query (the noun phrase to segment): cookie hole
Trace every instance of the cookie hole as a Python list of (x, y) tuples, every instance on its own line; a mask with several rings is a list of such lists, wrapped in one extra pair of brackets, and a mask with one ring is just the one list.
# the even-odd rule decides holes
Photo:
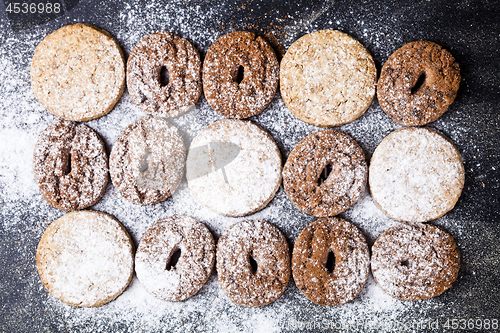
[(325, 166), (320, 175), (317, 182), (319, 187), (320, 186), (323, 184), (323, 183), (328, 177), (332, 171), (333, 169), (333, 165), (334, 164), (330, 163)]
[(411, 94), (413, 94), (417, 92), (424, 83), (426, 78), (425, 73), (425, 72), (421, 74), (418, 79), (414, 86), (411, 89)]
[(328, 272), (328, 273), (332, 273), (334, 271), (335, 263), (335, 256), (332, 250), (328, 254), (328, 256), (326, 264), (326, 268)]
[(139, 172), (142, 173), (146, 172), (148, 170), (150, 155), (151, 157), (151, 150), (148, 148), (146, 148), (146, 151), (144, 155), (140, 161), (139, 166)]
[(237, 70), (234, 80), (237, 84), (239, 84), (243, 81), (244, 75), (244, 67), (240, 65)]
[(249, 260), (251, 268), (252, 275), (253, 274), (255, 274), (258, 268), (258, 267), (257, 263), (253, 257), (253, 253), (251, 252), (249, 256)]
[(410, 266), (410, 262), (408, 260), (405, 260), (401, 261), (400, 265), (401, 263), (401, 267), (402, 266), (409, 268)]
[(63, 175), (61, 176), (65, 176), (71, 173), (71, 158), (72, 154), (71, 153), (71, 149), (68, 154), (67, 161), (65, 166), (63, 170)]
[(168, 271), (175, 267), (181, 255), (181, 249), (176, 249), (178, 250), (175, 250), (170, 259), (167, 263), (165, 269)]
[(160, 83), (161, 87), (163, 87), (169, 84), (169, 73), (166, 67), (164, 66), (162, 66), (160, 70)]

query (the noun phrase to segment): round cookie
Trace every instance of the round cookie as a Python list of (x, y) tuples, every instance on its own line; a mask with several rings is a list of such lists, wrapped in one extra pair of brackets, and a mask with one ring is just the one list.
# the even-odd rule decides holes
[(95, 204), (103, 196), (108, 180), (108, 162), (104, 144), (96, 132), (84, 125), (61, 119), (58, 119), (43, 131), (35, 147), (33, 162), (34, 177), (45, 200), (54, 207), (67, 211), (83, 209)]
[(110, 173), (113, 184), (123, 197), (135, 204), (147, 205), (159, 203), (171, 196), (181, 182), (184, 172), (186, 153), (182, 138), (177, 128), (163, 119), (151, 117), (143, 117), (123, 130), (113, 147), (110, 156)]
[[(311, 301), (317, 304), (329, 306), (344, 304), (354, 299), (362, 289), (368, 277), (370, 261), (368, 246), (362, 233), (356, 226), (345, 220), (338, 218), (321, 218), (310, 224), (300, 233), (295, 243), (292, 258), (292, 270), (294, 281), (301, 292)], [(333, 253), (334, 260), (333, 270), (329, 269), (331, 258)]]
[(237, 305), (252, 307), (263, 306), (273, 302), (284, 293), (289, 280), (290, 274), (290, 255), (287, 241), (279, 229), (266, 221), (257, 220), (255, 221), (241, 221), (234, 224), (227, 229), (218, 241), (216, 266), (219, 284), (229, 299)]
[(282, 59), (280, 67), (280, 89), (283, 100), (294, 116), (305, 122), (318, 126), (328, 127), (341, 125), (353, 121), (359, 117), (368, 109), (375, 94), (376, 77), (377, 73), (374, 62), (370, 54), (362, 44), (348, 35), (339, 31), (326, 29), (308, 34), (300, 38), (292, 44)]
[(409, 126), (421, 126), (434, 121), (444, 113), (455, 98), (458, 90), (461, 79), (459, 65), (450, 53), (437, 44), (427, 41), (417, 41), (406, 44), (391, 55), (382, 68), (377, 88), (377, 96), (381, 107), (393, 120), (402, 125)]
[(464, 168), (460, 154), (451, 141), (436, 130), (429, 128), (408, 127), (393, 132), (386, 136), (375, 150), (371, 159), (369, 171), (369, 185), (372, 197), (377, 206), (391, 218), (398, 221), (411, 222), (426, 222), (440, 217), (453, 208), (459, 197), (464, 185)]
[(215, 260), (215, 243), (212, 235), (205, 225), (190, 217), (184, 216), (174, 216), (160, 220), (147, 230), (139, 244), (135, 258), (135, 270), (139, 280), (146, 290), (158, 298), (167, 301), (182, 301), (196, 294), (203, 286), (210, 276)]
[[(311, 215), (318, 217), (334, 216), (346, 210), (359, 199), (366, 185), (367, 175), (367, 166), (362, 148), (347, 134), (334, 130), (324, 130), (310, 134), (296, 145), (288, 157), (283, 170), (283, 181), (285, 192), (298, 209)], [(326, 179), (321, 182), (326, 170), (331, 170)]]
[(175, 117), (184, 113), (197, 102), (201, 94), (201, 62), (198, 52), (190, 42), (169, 32), (164, 31), (148, 35), (142, 38), (136, 45), (129, 56), (127, 64), (127, 84), (131, 99), (139, 108), (148, 114), (161, 117)]
[(203, 90), (208, 103), (214, 110), (225, 117), (236, 118), (246, 118), (261, 113), (271, 102), (275, 94), (278, 85), (279, 69), (279, 64), (272, 48), (267, 41), (252, 32), (238, 31), (221, 36), (211, 45), (206, 54), (203, 65)]
[(280, 152), (275, 142), (267, 132), (252, 122), (232, 119), (222, 119), (206, 127), (192, 140), (186, 163), (186, 175), (189, 188), (200, 203), (215, 212), (228, 216), (244, 216), (255, 212), (263, 208), (274, 196), (279, 187), (281, 180), (281, 157)]
[(449, 288), (457, 278), (460, 265), (459, 253), (455, 242), (451, 235), (438, 227), (426, 224), (415, 224), (411, 225), (401, 224), (382, 233), (373, 244), (371, 265), (372, 273), (377, 283), (386, 293), (395, 298), (403, 300), (414, 300), (431, 298), (439, 295)]
[(43, 106), (51, 113), (64, 119), (76, 121), (85, 121), (98, 118), (108, 113), (118, 101), (124, 90), (125, 84), (125, 63), (123, 53), (118, 43), (110, 34), (103, 30), (88, 24), (77, 23), (77, 24), (65, 26), (46, 36), (36, 47), (31, 66), (31, 83), (34, 94)]
[(132, 279), (133, 271), (133, 242), (124, 227), (113, 217), (104, 213), (92, 211), (80, 211), (68, 213), (49, 225), (39, 242), (36, 255), (37, 267), (42, 282), (46, 289), (56, 298), (70, 305), (84, 307), (95, 307), (108, 303), (122, 293)]

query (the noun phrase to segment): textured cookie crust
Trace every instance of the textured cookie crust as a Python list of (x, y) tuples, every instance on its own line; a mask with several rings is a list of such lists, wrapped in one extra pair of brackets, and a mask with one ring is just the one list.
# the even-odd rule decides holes
[(437, 44), (427, 41), (417, 41), (406, 44), (391, 55), (382, 68), (377, 88), (377, 96), (381, 107), (393, 120), (402, 125), (409, 126), (418, 126), (427, 124), (434, 121), (444, 113), (455, 98), (458, 90), (461, 79), (459, 65), (450, 53)]
[[(203, 88), (205, 96), (210, 106), (221, 115), (232, 118), (246, 118), (260, 113), (267, 107), (274, 97), (278, 85), (279, 71), (279, 65), (275, 54), (271, 46), (261, 37), (250, 32), (238, 31), (221, 36), (212, 44), (206, 54), (203, 65)], [(238, 83), (238, 72), (243, 66), (243, 79)]]
[(32, 88), (36, 97), (49, 112), (64, 119), (76, 121), (85, 121), (101, 117), (110, 111), (123, 93), (125, 85), (125, 63), (122, 51), (117, 41), (108, 33), (96, 27), (86, 24), (77, 23), (77, 24), (65, 26), (46, 36), (35, 49), (31, 67), (31, 80)]
[[(184, 216), (174, 216), (160, 220), (147, 230), (139, 244), (135, 259), (135, 268), (138, 279), (146, 290), (158, 298), (167, 301), (182, 301), (196, 294), (203, 286), (209, 278), (215, 262), (215, 242), (210, 232), (205, 225), (190, 217)], [(172, 266), (172, 256), (177, 250), (181, 251), (177, 262)]]
[(282, 59), (280, 69), (280, 89), (283, 100), (292, 113), (301, 120), (314, 125), (326, 127), (337, 126), (350, 122), (361, 116), (368, 109), (375, 94), (376, 76), (376, 67), (370, 54), (361, 43), (348, 35), (339, 31), (331, 30), (321, 30), (306, 35), (300, 38), (292, 44)]
[(93, 205), (99, 200), (104, 193), (108, 180), (108, 162), (104, 145), (100, 137), (91, 129), (84, 125), (61, 119), (58, 119), (43, 131), (35, 147), (33, 162), (34, 176), (43, 197), (51, 205), (59, 209), (67, 211), (83, 209)]
[[(204, 128), (192, 141), (186, 164), (188, 185), (194, 195), (201, 204), (218, 213), (228, 216), (244, 216), (255, 212), (263, 208), (274, 196), (281, 182), (281, 154), (275, 142), (267, 132), (252, 122), (232, 119), (222, 119)], [(215, 168), (218, 159), (224, 158), (224, 156), (216, 155), (211, 150), (210, 159), (202, 160), (194, 153), (206, 146), (207, 152), (210, 144), (223, 142), (232, 143), (238, 146), (240, 150), (236, 158), (222, 168)], [(192, 175), (199, 174), (198, 170), (206, 170), (209, 163), (208, 169), (212, 171), (194, 179)]]
[[(217, 250), (217, 271), (219, 284), (229, 299), (236, 304), (248, 307), (254, 307), (263, 306), (273, 302), (284, 293), (289, 280), (290, 274), (290, 255), (287, 241), (279, 229), (266, 221), (258, 220), (256, 221), (245, 221), (237, 222), (227, 229), (218, 241)], [(250, 260), (254, 259), (257, 266), (255, 272)]]
[(177, 128), (161, 118), (146, 117), (138, 120), (124, 129), (113, 146), (110, 156), (110, 173), (113, 184), (124, 198), (136, 204), (146, 205), (155, 204), (164, 200), (171, 196), (181, 182), (184, 172), (186, 153), (182, 138)]
[[(289, 155), (283, 170), (283, 180), (284, 188), (289, 198), (300, 210), (317, 217), (334, 216), (346, 210), (359, 199), (366, 185), (368, 168), (362, 148), (347, 134), (334, 130), (323, 130), (309, 135), (298, 143)], [(332, 165), (332, 170), (325, 181), (319, 186), (319, 179), (326, 165)]]
[(133, 273), (133, 242), (124, 227), (114, 218), (108, 214), (92, 211), (79, 211), (66, 214), (51, 224), (47, 228), (38, 245), (36, 257), (38, 271), (42, 282), (46, 289), (56, 298), (70, 305), (84, 307), (95, 307), (108, 303), (122, 293), (131, 280)]
[[(310, 224), (300, 233), (295, 243), (292, 258), (292, 269), (294, 281), (299, 289), (308, 299), (317, 304), (330, 306), (344, 304), (354, 299), (362, 289), (368, 277), (370, 261), (368, 246), (362, 233), (356, 226), (345, 220), (338, 218), (321, 218)], [(334, 254), (335, 262), (333, 271), (329, 272), (326, 266), (330, 251)]]
[[(197, 102), (201, 94), (201, 62), (198, 52), (190, 42), (169, 32), (159, 32), (143, 37), (136, 45), (129, 56), (127, 64), (127, 84), (131, 99), (140, 109), (151, 115), (163, 117), (175, 117), (184, 113)], [(161, 75), (162, 68), (168, 70), (168, 83), (163, 86)]]
[(391, 296), (403, 300), (414, 300), (431, 298), (441, 294), (450, 287), (457, 277), (460, 265), (460, 256), (455, 242), (451, 235), (440, 228), (432, 225), (417, 224), (411, 225), (401, 224), (386, 231), (379, 236), (372, 247), (372, 256), (371, 265), (373, 276), (380, 287)]
[(383, 139), (372, 155), (369, 171), (369, 187), (374, 201), (391, 219), (407, 222), (426, 222), (440, 217), (453, 208), (459, 198), (464, 185), (465, 175), (460, 153), (449, 139), (434, 129), (410, 127), (393, 132)]

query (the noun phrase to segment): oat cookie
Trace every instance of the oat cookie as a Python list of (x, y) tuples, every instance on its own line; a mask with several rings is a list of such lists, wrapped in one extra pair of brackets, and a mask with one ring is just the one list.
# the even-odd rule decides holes
[(184, 113), (197, 102), (201, 94), (201, 62), (198, 52), (190, 42), (169, 32), (165, 31), (151, 34), (142, 38), (133, 49), (127, 61), (127, 84), (131, 99), (139, 108), (148, 114), (161, 117), (175, 117)]
[(437, 44), (427, 41), (417, 41), (406, 44), (392, 54), (382, 68), (377, 90), (377, 96), (381, 107), (393, 120), (402, 125), (409, 126), (418, 126), (427, 124), (434, 121), (444, 113), (455, 98), (458, 90), (461, 79), (459, 65), (448, 51)]
[(203, 62), (203, 88), (205, 96), (210, 106), (221, 115), (232, 118), (246, 118), (261, 113), (271, 102), (275, 94), (278, 85), (279, 71), (279, 65), (275, 53), (267, 41), (251, 32), (239, 31), (220, 36), (210, 47)]
[(287, 241), (279, 229), (266, 221), (259, 220), (255, 221), (243, 221), (235, 223), (226, 230), (219, 240), (217, 246), (217, 257), (216, 264), (219, 284), (229, 299), (236, 304), (248, 307), (254, 307), (263, 306), (273, 302), (282, 295), (286, 288), (290, 277), (290, 255)]
[(432, 225), (419, 223), (411, 225), (401, 224), (386, 231), (379, 236), (372, 247), (372, 254), (371, 267), (373, 275), (378, 285), (391, 296), (403, 300), (414, 300), (431, 298), (439, 295), (449, 288), (457, 278), (460, 265), (459, 253), (455, 242), (452, 236), (440, 228)]
[(135, 268), (138, 279), (146, 290), (158, 298), (167, 301), (182, 301), (196, 294), (208, 280), (215, 262), (215, 243), (212, 235), (205, 225), (190, 217), (184, 216), (175, 216), (161, 219), (146, 231), (139, 244), (135, 259)]
[(383, 139), (372, 155), (369, 171), (369, 187), (374, 201), (391, 219), (408, 222), (426, 222), (440, 217), (453, 208), (459, 197), (464, 185), (464, 168), (460, 154), (451, 141), (436, 130), (429, 128), (408, 127), (393, 132)]
[(244, 216), (255, 212), (263, 208), (274, 196), (279, 187), (281, 180), (281, 154), (276, 144), (269, 134), (257, 125), (249, 121), (230, 119), (222, 119), (206, 127), (192, 140), (186, 163), (188, 186), (198, 201), (208, 208), (220, 214), (231, 216)]
[(341, 125), (353, 121), (359, 117), (368, 109), (375, 94), (376, 76), (376, 67), (370, 54), (363, 45), (353, 38), (346, 34), (335, 30), (321, 30), (306, 35), (300, 38), (292, 44), (282, 59), (280, 67), (280, 89), (283, 100), (294, 116), (305, 122), (318, 126), (328, 127)]
[(113, 146), (110, 156), (110, 173), (113, 184), (123, 197), (135, 204), (147, 205), (154, 204), (165, 200), (171, 196), (181, 182), (184, 172), (186, 153), (182, 138), (177, 128), (163, 119), (151, 117), (145, 117), (138, 120), (124, 129)]
[(300, 233), (295, 243), (292, 258), (292, 269), (294, 281), (301, 292), (311, 301), (320, 305), (341, 305), (354, 299), (362, 289), (368, 277), (370, 261), (368, 246), (362, 233), (356, 226), (349, 222), (340, 218), (321, 218), (310, 224)]
[(46, 289), (56, 298), (70, 305), (84, 307), (95, 307), (108, 303), (122, 293), (132, 279), (133, 271), (133, 242), (124, 227), (113, 217), (104, 213), (92, 211), (80, 211), (68, 213), (50, 224), (39, 242), (36, 255), (37, 267), (42, 282)]
[(31, 67), (31, 83), (35, 96), (49, 112), (64, 119), (76, 121), (85, 121), (101, 117), (110, 111), (123, 93), (125, 85), (125, 67), (123, 53), (118, 43), (110, 34), (103, 30), (88, 24), (77, 23), (77, 24), (65, 26), (46, 36), (35, 49)]
[(33, 162), (34, 176), (43, 197), (51, 205), (59, 209), (67, 211), (83, 209), (95, 204), (103, 196), (108, 180), (108, 163), (107, 156), (103, 142), (96, 132), (84, 125), (61, 119), (58, 119), (43, 131), (35, 147)]
[[(290, 199), (300, 210), (317, 217), (334, 216), (346, 210), (359, 199), (365, 188), (367, 179), (367, 166), (362, 148), (347, 134), (334, 130), (323, 130), (309, 135), (298, 143), (288, 157), (283, 170), (283, 182), (285, 191)], [(329, 170), (330, 172), (324, 180), (325, 173)]]

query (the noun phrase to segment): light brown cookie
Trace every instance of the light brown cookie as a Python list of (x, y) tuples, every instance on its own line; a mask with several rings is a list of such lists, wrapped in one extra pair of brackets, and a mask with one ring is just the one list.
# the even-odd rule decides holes
[(186, 174), (189, 188), (200, 203), (217, 213), (229, 216), (244, 216), (255, 212), (263, 208), (274, 196), (279, 187), (281, 180), (281, 154), (275, 142), (267, 132), (252, 122), (232, 119), (222, 119), (206, 127), (192, 140), (186, 163)]
[(84, 307), (96, 307), (110, 302), (123, 292), (131, 280), (133, 273), (133, 242), (124, 227), (113, 217), (104, 213), (92, 211), (80, 211), (68, 213), (50, 224), (39, 242), (36, 255), (37, 267), (42, 282), (47, 290), (56, 298), (70, 305)]
[(294, 281), (301, 292), (311, 301), (320, 305), (341, 305), (354, 299), (362, 289), (368, 277), (370, 261), (368, 246), (362, 233), (356, 226), (345, 220), (338, 218), (321, 218), (310, 224), (300, 233), (295, 243), (292, 258), (292, 269)]
[(417, 41), (406, 44), (392, 54), (382, 68), (377, 88), (377, 96), (381, 107), (393, 120), (402, 125), (409, 126), (418, 126), (427, 124), (434, 121), (444, 113), (455, 98), (458, 90), (461, 79), (459, 65), (448, 51), (435, 43), (427, 41)]
[(84, 125), (61, 119), (58, 119), (43, 131), (35, 147), (33, 162), (34, 177), (45, 200), (54, 207), (67, 211), (83, 209), (95, 204), (103, 196), (108, 180), (108, 165), (107, 156), (103, 142), (96, 132)]
[(139, 244), (135, 259), (135, 268), (138, 279), (146, 290), (158, 298), (167, 301), (182, 301), (196, 294), (203, 286), (210, 276), (215, 260), (215, 242), (210, 232), (205, 225), (190, 217), (184, 216), (174, 216), (160, 220), (147, 230)]
[(369, 187), (374, 201), (391, 219), (408, 222), (426, 222), (440, 217), (453, 208), (459, 198), (464, 185), (465, 176), (461, 156), (457, 149), (450, 140), (436, 130), (429, 128), (408, 127), (393, 132), (384, 138), (372, 155), (369, 171)]
[(362, 148), (347, 134), (334, 130), (323, 130), (309, 135), (296, 145), (288, 157), (283, 170), (283, 181), (285, 192), (298, 209), (316, 217), (334, 216), (346, 210), (359, 199), (365, 188), (367, 177), (367, 166)]
[(289, 248), (286, 240), (279, 229), (266, 221), (259, 220), (257, 221), (244, 221), (238, 222), (229, 227), (220, 238), (217, 245), (217, 259), (216, 264), (219, 284), (229, 299), (236, 304), (248, 307), (254, 307), (263, 306), (273, 302), (282, 295), (288, 284), (290, 273), (290, 257)]
[(110, 156), (110, 174), (114, 186), (124, 198), (136, 204), (146, 205), (155, 204), (169, 198), (179, 185), (183, 177), (186, 154), (182, 138), (177, 128), (163, 119), (151, 117), (146, 117), (138, 120), (124, 129), (113, 146)]
[(371, 267), (373, 275), (378, 285), (390, 296), (403, 300), (414, 300), (431, 298), (439, 295), (449, 288), (457, 278), (460, 266), (460, 256), (455, 242), (451, 235), (437, 226), (420, 224), (409, 225), (401, 224), (386, 231), (379, 236), (372, 247), (372, 254)]
[(123, 93), (125, 85), (125, 69), (123, 53), (117, 41), (108, 33), (96, 27), (87, 24), (77, 23), (77, 24), (65, 26), (46, 36), (35, 49), (31, 67), (31, 83), (35, 96), (49, 112), (64, 119), (76, 121), (85, 121), (101, 117), (110, 111)]
[(283, 100), (292, 113), (301, 120), (314, 125), (326, 127), (337, 126), (350, 122), (361, 116), (368, 109), (375, 94), (376, 76), (376, 67), (370, 54), (363, 45), (348, 35), (339, 31), (331, 30), (321, 30), (306, 35), (300, 38), (291, 45), (282, 59), (280, 67), (280, 89)]
[(271, 102), (275, 94), (278, 85), (279, 71), (279, 64), (272, 48), (265, 39), (250, 32), (238, 31), (221, 36), (212, 44), (206, 54), (203, 65), (203, 87), (205, 96), (210, 106), (221, 115), (232, 118), (246, 118), (261, 113)]
[(201, 62), (198, 52), (190, 42), (171, 33), (165, 31), (148, 35), (142, 38), (133, 49), (127, 61), (127, 84), (131, 99), (139, 108), (148, 114), (161, 117), (175, 117), (184, 113), (197, 102), (201, 94)]

